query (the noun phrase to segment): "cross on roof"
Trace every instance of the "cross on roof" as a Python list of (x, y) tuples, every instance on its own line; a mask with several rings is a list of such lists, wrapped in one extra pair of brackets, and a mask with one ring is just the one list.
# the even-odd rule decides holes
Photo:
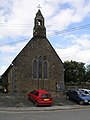
[(40, 6), (40, 4), (36, 7), (39, 9), (43, 8)]

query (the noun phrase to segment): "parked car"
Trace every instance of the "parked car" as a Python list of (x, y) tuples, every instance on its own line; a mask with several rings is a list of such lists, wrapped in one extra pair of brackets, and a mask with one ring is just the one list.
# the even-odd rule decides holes
[(44, 90), (34, 90), (28, 93), (28, 99), (29, 99), (33, 102), (34, 102), (36, 106), (43, 105), (47, 105), (51, 106), (53, 103), (53, 99), (50, 93)]
[(90, 95), (90, 90), (88, 89), (79, 89), (79, 91), (83, 91), (86, 95)]
[(90, 96), (86, 95), (83, 91), (75, 90), (69, 90), (66, 94), (66, 98), (74, 101), (80, 104), (80, 105), (85, 104), (90, 104)]

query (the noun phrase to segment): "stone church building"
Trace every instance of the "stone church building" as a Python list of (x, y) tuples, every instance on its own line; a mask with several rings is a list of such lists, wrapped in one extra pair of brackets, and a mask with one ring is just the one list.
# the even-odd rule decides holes
[(33, 37), (21, 51), (12, 62), (12, 63), (4, 73), (1, 77), (2, 77), (2, 84), (3, 88), (5, 88), (9, 94), (14, 95), (15, 95), (22, 94), (20, 95), (26, 94), (30, 91), (34, 89), (44, 89), (50, 92), (55, 92), (58, 90), (62, 91), (64, 88), (64, 71), (63, 64), (61, 60), (48, 40), (46, 36), (46, 29), (44, 24), (44, 18), (40, 10), (37, 11), (34, 21), (33, 36)]

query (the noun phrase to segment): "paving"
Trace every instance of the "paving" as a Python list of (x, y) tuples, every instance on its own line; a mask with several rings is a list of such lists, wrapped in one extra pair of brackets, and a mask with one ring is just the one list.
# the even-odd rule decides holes
[[(27, 97), (21, 97), (23, 96), (19, 97), (5, 95), (1, 95), (3, 96), (0, 96), (0, 107), (35, 107), (35, 106), (30, 100), (29, 101)], [(77, 104), (73, 102), (66, 99), (64, 95), (60, 96), (57, 96), (53, 97), (54, 101), (53, 106), (61, 106), (69, 105), (73, 105)]]
[(90, 107), (90, 105), (84, 106), (86, 105), (79, 105), (74, 102), (71, 101), (66, 99), (64, 95), (60, 96), (57, 96), (53, 97), (54, 101), (54, 104), (51, 106), (50, 107), (46, 106), (42, 107), (43, 106), (36, 107), (31, 101), (26, 98), (28, 97), (19, 97), (19, 98), (11, 96), (4, 95), (3, 97), (1, 94), (0, 99), (0, 112), (7, 111), (17, 111), (15, 112), (20, 111), (18, 112), (23, 111), (44, 111), (59, 110), (63, 110), (74, 109), (78, 109), (83, 108)]

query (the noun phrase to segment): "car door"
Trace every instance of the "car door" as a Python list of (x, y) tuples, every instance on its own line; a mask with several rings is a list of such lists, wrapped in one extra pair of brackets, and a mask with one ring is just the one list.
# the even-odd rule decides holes
[(71, 91), (71, 93), (70, 98), (75, 101), (77, 101), (78, 97), (77, 92), (75, 91)]
[(74, 91), (73, 94), (74, 100), (78, 102), (79, 100), (80, 102), (80, 98), (79, 95), (77, 91)]
[(38, 97), (39, 93), (38, 91), (34, 91), (31, 96), (32, 98), (33, 103), (34, 102), (38, 101)]
[(31, 92), (30, 94), (30, 98), (33, 102), (34, 101), (35, 91), (35, 90)]
[(37, 91), (35, 91), (35, 93), (33, 97), (34, 97), (34, 102), (38, 101), (39, 92)]

